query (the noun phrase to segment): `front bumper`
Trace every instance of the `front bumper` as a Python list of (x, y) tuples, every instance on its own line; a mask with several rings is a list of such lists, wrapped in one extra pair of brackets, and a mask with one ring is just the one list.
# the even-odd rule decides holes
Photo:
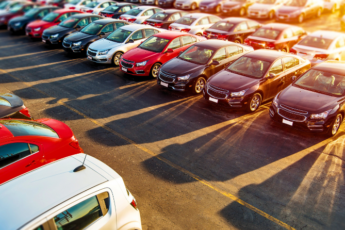
[(175, 8), (180, 9), (191, 9), (191, 4), (181, 3), (176, 3), (175, 6)]
[(96, 63), (107, 64), (111, 64), (112, 62), (112, 54), (102, 55), (98, 55), (98, 51), (94, 50), (90, 51), (90, 48), (87, 52), (87, 59), (91, 61)]
[(42, 30), (38, 31), (34, 31), (33, 29), (28, 29), (27, 27), (26, 31), (26, 35), (32, 38), (41, 38), (42, 36)]
[(241, 108), (245, 107), (248, 103), (250, 99), (250, 96), (236, 97), (223, 97), (221, 98), (214, 95), (211, 95), (208, 91), (206, 86), (205, 89), (203, 91), (203, 95), (205, 100), (209, 102), (210, 104), (226, 108)]
[(8, 28), (7, 26), (8, 31), (16, 32), (25, 30), (24, 25), (16, 26), (12, 24), (8, 24)]
[(45, 42), (47, 44), (55, 44), (53, 45), (61, 44), (62, 42), (63, 37), (51, 38), (50, 35), (47, 35), (43, 34), (42, 37), (42, 42)]
[(161, 73), (159, 73), (159, 75), (157, 78), (157, 84), (163, 88), (170, 89), (176, 91), (178, 91), (183, 92), (189, 90), (187, 89), (192, 87), (192, 80), (194, 79), (190, 79), (185, 81), (180, 81), (176, 80), (176, 75), (175, 78), (168, 78), (164, 80), (161, 77)]
[(81, 53), (83, 49), (82, 50), (82, 45), (80, 46), (73, 46), (71, 41), (71, 43), (67, 43), (63, 42), (62, 45), (64, 50), (69, 53)]
[(265, 12), (255, 11), (248, 11), (248, 17), (253, 18), (268, 18), (268, 15), (269, 11)]
[(295, 15), (292, 14), (288, 15), (284, 14), (284, 15), (277, 14), (275, 20), (277, 21), (290, 22), (294, 22), (298, 21), (298, 17), (300, 16), (299, 14)]
[(149, 76), (152, 65), (148, 65), (138, 67), (133, 64), (131, 68), (125, 67), (128, 65), (124, 66), (122, 65), (122, 61), (121, 61), (119, 66), (121, 71), (127, 74), (129, 74), (135, 76)]

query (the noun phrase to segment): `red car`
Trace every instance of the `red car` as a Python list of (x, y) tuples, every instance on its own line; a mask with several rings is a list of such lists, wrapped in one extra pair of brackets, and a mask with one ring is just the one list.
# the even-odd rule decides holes
[(180, 52), (184, 51), (192, 45), (197, 42), (202, 41), (207, 39), (202, 37), (190, 34), (177, 32), (165, 32), (161, 33), (158, 33), (150, 37), (137, 47), (123, 54), (120, 63), (120, 69), (124, 72), (132, 75), (157, 77), (160, 66), (170, 60), (178, 56)]
[(43, 31), (48, 28), (54, 26), (58, 24), (70, 16), (75, 14), (82, 13), (81, 11), (68, 9), (60, 9), (52, 12), (46, 15), (43, 19), (34, 21), (30, 23), (26, 26), (26, 35), (32, 38), (41, 38), (42, 36)]
[(12, 179), (20, 175), (28, 172), (51, 162), (83, 151), (70, 128), (65, 124), (59, 121), (52, 119), (40, 119), (35, 121), (8, 119), (0, 119), (0, 184)]
[(25, 13), (35, 7), (37, 7), (40, 5), (33, 3), (28, 2), (26, 3), (21, 3), (10, 8), (9, 11), (2, 13), (0, 13), (0, 26), (4, 26), (8, 25), (9, 20), (15, 17), (24, 15)]
[(255, 49), (266, 49), (277, 50), (285, 52), (289, 52), (292, 47), (303, 38), (308, 34), (303, 28), (296, 26), (286, 24), (276, 23), (269, 23), (256, 30), (253, 34), (249, 36), (244, 40), (244, 44), (251, 46)]

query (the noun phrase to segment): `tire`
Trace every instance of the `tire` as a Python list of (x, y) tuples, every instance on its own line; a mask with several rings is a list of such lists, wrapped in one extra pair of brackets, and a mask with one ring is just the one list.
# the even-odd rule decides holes
[(158, 0), (155, 0), (154, 3), (154, 5), (158, 6), (159, 4)]
[(289, 48), (288, 47), (284, 47), (281, 51), (287, 53), (289, 52)]
[(112, 60), (112, 64), (115, 66), (119, 66), (121, 57), (123, 54), (122, 52), (116, 52), (113, 57)]
[(191, 5), (191, 10), (196, 10), (197, 6), (195, 2), (194, 1)]
[(235, 39), (234, 41), (235, 43), (242, 44), (242, 43), (241, 39)]
[(300, 16), (298, 18), (298, 22), (301, 23), (304, 21), (304, 14), (300, 14)]
[(245, 16), (246, 12), (246, 9), (242, 7), (239, 11), (239, 16)]
[(221, 6), (219, 5), (217, 5), (215, 9), (215, 13), (220, 13), (221, 11)]
[(193, 84), (193, 85), (192, 89), (194, 94), (198, 94), (202, 93), (203, 90), (205, 86), (206, 82), (205, 78), (203, 77), (198, 77)]
[(268, 19), (273, 19), (275, 14), (274, 15), (274, 11), (270, 11), (268, 14)]
[(249, 104), (248, 102), (247, 108), (246, 108), (248, 112), (254, 112), (260, 107), (262, 100), (261, 94), (259, 93), (255, 93), (251, 98)]
[(343, 118), (341, 114), (340, 113), (336, 115), (336, 117), (333, 122), (331, 127), (329, 129), (328, 134), (329, 136), (333, 136), (336, 135), (340, 127), (343, 120)]
[(200, 33), (195, 34), (198, 36), (202, 36), (202, 34)]
[(320, 7), (317, 11), (316, 16), (317, 17), (319, 18), (320, 17), (322, 13), (322, 9)]
[(155, 63), (152, 67), (150, 71), (150, 75), (152, 78), (156, 78), (158, 77), (158, 73), (161, 66), (161, 64), (159, 63)]

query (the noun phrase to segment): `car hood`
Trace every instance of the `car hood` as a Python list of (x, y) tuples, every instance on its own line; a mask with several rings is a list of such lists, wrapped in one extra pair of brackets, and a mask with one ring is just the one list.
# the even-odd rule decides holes
[(41, 20), (36, 20), (28, 24), (28, 27), (36, 28), (39, 27), (49, 27), (55, 24), (54, 22), (48, 22)]
[(50, 28), (44, 31), (44, 33), (54, 34), (63, 32), (67, 32), (73, 30), (73, 28), (68, 28), (60, 26), (57, 25), (57, 26), (50, 27)]
[(39, 119), (35, 121), (45, 124), (54, 130), (58, 135), (61, 138), (71, 138), (73, 135), (73, 133), (71, 129), (64, 123), (60, 121), (54, 119), (44, 118), (43, 119)]
[(210, 79), (209, 84), (216, 87), (229, 90), (231, 92), (235, 92), (247, 89), (248, 88), (255, 84), (259, 83), (260, 79), (256, 79), (237, 74), (224, 70), (222, 70), (216, 74)]
[[(157, 59), (160, 54), (161, 56), (161, 53), (158, 53), (146, 50), (139, 48), (135, 48), (125, 53), (123, 57), (124, 58), (131, 61), (138, 62), (144, 61), (150, 59)], [(141, 55), (138, 55), (139, 54)]]
[(11, 23), (24, 22), (26, 22), (34, 20), (34, 18), (26, 16), (19, 16), (17, 17), (16, 17), (10, 20)]
[(302, 9), (302, 7), (286, 6), (281, 6), (278, 10), (277, 9), (278, 13), (286, 13), (286, 14), (295, 12), (301, 9)]
[(223, 7), (230, 7), (228, 8), (233, 7), (239, 5), (240, 5), (244, 4), (240, 2), (235, 2), (232, 1), (224, 3)]
[(166, 72), (176, 75), (185, 75), (201, 69), (205, 68), (205, 65), (202, 65), (189, 62), (176, 58), (174, 58), (163, 65), (161, 69)]
[(330, 109), (335, 107), (339, 98), (334, 96), (327, 95), (300, 88), (293, 85), (291, 85), (280, 93), (278, 98), (279, 104), (283, 104), (297, 109), (315, 113), (323, 112)]
[(254, 3), (253, 5), (248, 8), (251, 10), (263, 10), (270, 9), (275, 5), (271, 4), (264, 4)]
[(119, 43), (108, 40), (104, 38), (101, 39), (90, 44), (92, 45), (88, 46), (92, 49), (99, 50), (111, 49), (117, 47), (124, 45), (123, 43)]
[(96, 35), (91, 35), (81, 32), (75, 32), (65, 38), (69, 41), (70, 41), (74, 42), (86, 39), (88, 39), (93, 38), (98, 36)]

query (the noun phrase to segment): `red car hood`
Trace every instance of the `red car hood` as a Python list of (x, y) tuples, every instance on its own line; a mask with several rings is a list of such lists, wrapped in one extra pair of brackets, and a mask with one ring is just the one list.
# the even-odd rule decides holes
[(122, 57), (125, 59), (136, 62), (141, 62), (150, 59), (157, 59), (161, 54), (162, 53), (158, 53), (146, 50), (139, 48), (135, 48), (125, 53)]
[(44, 118), (43, 119), (39, 119), (35, 121), (45, 124), (54, 130), (58, 135), (61, 138), (70, 138), (74, 135), (71, 129), (64, 123), (60, 121), (52, 119)]
[(52, 22), (48, 22), (41, 20), (37, 20), (35, 21), (34, 21), (28, 24), (27, 27), (32, 28), (37, 28), (39, 27), (48, 28), (56, 24), (57, 23)]

